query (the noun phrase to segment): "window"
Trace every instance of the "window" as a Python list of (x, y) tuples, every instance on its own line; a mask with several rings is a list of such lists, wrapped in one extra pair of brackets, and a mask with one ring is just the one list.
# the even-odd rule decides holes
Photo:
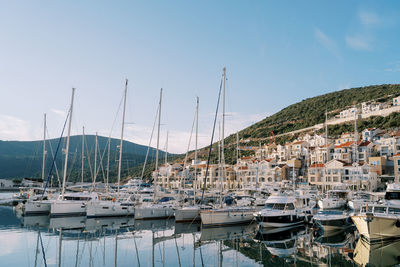
[(386, 211), (386, 207), (382, 207), (376, 206), (378, 207), (375, 207), (374, 211), (377, 213), (385, 213)]
[(400, 209), (399, 208), (395, 208), (389, 207), (389, 213), (396, 214), (400, 214)]

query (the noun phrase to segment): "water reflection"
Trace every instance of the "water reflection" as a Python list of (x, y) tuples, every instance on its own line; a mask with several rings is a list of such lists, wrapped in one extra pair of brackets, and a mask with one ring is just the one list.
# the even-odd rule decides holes
[(354, 261), (358, 264), (362, 266), (367, 266), (365, 265), (374, 266), (392, 266), (400, 264), (400, 240), (380, 241), (370, 244), (364, 240), (365, 239), (360, 238), (357, 243), (354, 253)]
[(176, 223), (172, 220), (135, 220), (131, 218), (88, 218), (84, 217), (50, 218), (46, 216), (34, 216), (20, 217), (9, 207), (0, 207), (0, 266), (232, 266), (312, 266), (316, 265), (339, 266), (369, 265), (376, 266), (391, 266), (400, 263), (400, 239), (370, 244), (361, 239), (356, 239), (358, 235), (353, 228), (342, 231), (321, 234), (315, 231), (309, 226), (300, 226), (292, 228), (266, 229), (259, 230), (256, 224), (211, 228), (201, 228), (200, 223)]

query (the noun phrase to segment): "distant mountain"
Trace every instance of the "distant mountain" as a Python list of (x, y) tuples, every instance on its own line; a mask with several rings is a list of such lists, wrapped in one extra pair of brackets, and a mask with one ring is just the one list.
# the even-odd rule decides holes
[[(42, 151), (43, 141), (0, 141), (0, 178), (41, 177), (42, 165)], [(139, 145), (128, 141), (124, 141), (123, 146), (122, 169), (125, 174), (128, 169), (137, 168), (144, 163), (145, 158), (147, 151), (147, 146)], [(81, 180), (81, 165), (82, 135), (70, 137), (69, 164), (68, 169), (70, 180)], [(94, 163), (95, 139), (95, 135), (87, 135), (85, 138), (85, 151), (84, 164), (85, 180), (90, 181), (91, 177), (90, 167), (93, 173)], [(118, 166), (119, 150), (120, 139), (111, 139), (110, 144), (110, 176), (112, 180), (115, 179)], [(98, 146), (99, 152), (97, 157), (98, 161), (97, 166), (100, 166), (100, 157), (103, 157), (102, 162), (104, 173), (107, 165), (107, 147), (108, 137), (98, 136)], [(59, 139), (52, 139), (46, 141), (46, 175), (48, 174), (53, 158), (52, 154), (55, 153)], [(56, 162), (58, 172), (61, 176), (65, 153), (64, 153), (66, 138), (63, 138), (60, 144), (60, 147)], [(156, 149), (150, 147), (148, 162), (155, 160)], [(164, 157), (165, 152), (160, 150), (159, 154), (160, 158)], [(100, 168), (99, 176), (102, 180), (102, 171)], [(53, 173), (56, 178), (55, 169)]]

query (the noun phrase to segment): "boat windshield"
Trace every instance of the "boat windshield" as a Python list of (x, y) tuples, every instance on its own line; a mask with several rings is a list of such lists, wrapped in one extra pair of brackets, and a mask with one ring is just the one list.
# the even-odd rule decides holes
[(400, 192), (386, 192), (385, 197), (386, 200), (400, 200)]
[(267, 203), (265, 206), (266, 209), (283, 210), (294, 210), (295, 208), (293, 203)]

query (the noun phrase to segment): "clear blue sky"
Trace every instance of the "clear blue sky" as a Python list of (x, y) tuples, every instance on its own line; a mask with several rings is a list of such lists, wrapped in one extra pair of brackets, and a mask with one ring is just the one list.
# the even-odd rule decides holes
[[(139, 1), (1, 1), (0, 7), (0, 140), (32, 140), (41, 138), (42, 113), (47, 112), (50, 136), (56, 137), (62, 129), (63, 113), (68, 107), (72, 86), (76, 87), (76, 108), (74, 114), (74, 134), (79, 134), (84, 124), (89, 133), (109, 134), (122, 95), (124, 79), (129, 78), (128, 119), (127, 139), (143, 144), (147, 143), (152, 125), (160, 88), (164, 88), (162, 123), (163, 136), (161, 142), (164, 147), (166, 130), (170, 131), (169, 149), (173, 152), (185, 152), (193, 117), (196, 96), (200, 96), (200, 144), (205, 145), (209, 139), (222, 68), (226, 65), (228, 78), (227, 99), (227, 112), (231, 113), (227, 122), (227, 132), (233, 132), (302, 99), (345, 88), (384, 83), (399, 83), (400, 63), (400, 1)], [(112, 135), (119, 136), (118, 123)]]

